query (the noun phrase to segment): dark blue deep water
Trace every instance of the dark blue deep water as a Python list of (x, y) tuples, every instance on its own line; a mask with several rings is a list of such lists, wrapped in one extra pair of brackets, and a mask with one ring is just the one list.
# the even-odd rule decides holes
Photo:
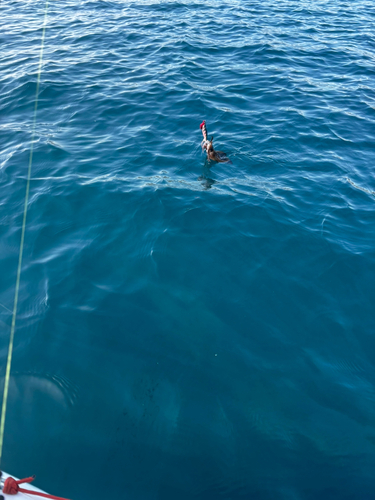
[[(214, 500), (218, 499), (287, 500), (371, 500), (375, 490), (375, 54), (375, 7), (373, 1), (261, 0), (150, 0), (124, 1), (53, 0), (49, 1), (40, 84), (25, 241), (3, 454), (1, 468), (21, 478), (36, 473), (38, 487), (73, 500)], [(3, 0), (0, 4), (0, 372), (2, 395), (15, 289), (45, 7), (45, 1)], [(233, 163), (208, 164), (200, 147), (202, 136), (199, 125), (204, 118), (217, 148), (226, 152)]]

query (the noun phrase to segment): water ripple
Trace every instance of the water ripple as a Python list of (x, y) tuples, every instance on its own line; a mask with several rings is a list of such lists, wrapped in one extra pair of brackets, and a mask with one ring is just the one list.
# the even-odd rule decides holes
[[(114, 497), (145, 498), (370, 498), (374, 490), (374, 296), (374, 90), (374, 7), (370, 0), (328, 2), (196, 0), (71, 0), (49, 3), (37, 116), (9, 411), (7, 418), (4, 464), (9, 471), (29, 471), (33, 461), (43, 488), (70, 498), (99, 498), (95, 477), (117, 477), (106, 493)], [(0, 4), (0, 180), (2, 187), (0, 198), (0, 353), (5, 364), (11, 319), (31, 139), (45, 2), (4, 0)], [(233, 163), (209, 164), (201, 152), (199, 123), (205, 118), (216, 148), (225, 151)]]

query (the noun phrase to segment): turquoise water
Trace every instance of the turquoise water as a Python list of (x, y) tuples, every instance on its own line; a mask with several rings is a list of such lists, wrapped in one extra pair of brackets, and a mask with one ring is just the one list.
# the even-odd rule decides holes
[[(371, 499), (375, 488), (375, 353), (374, 320), (375, 220), (374, 130), (375, 120), (375, 9), (372, 1), (191, 1), (69, 1), (49, 3), (36, 126), (25, 243), (3, 455), (2, 469), (20, 477), (36, 474), (38, 487), (74, 500), (133, 499), (293, 499)], [(0, 334), (1, 376), (4, 380), (16, 278), (45, 2), (3, 0), (0, 5)], [(204, 118), (217, 148), (226, 152), (233, 163), (207, 164), (201, 150), (199, 125)]]

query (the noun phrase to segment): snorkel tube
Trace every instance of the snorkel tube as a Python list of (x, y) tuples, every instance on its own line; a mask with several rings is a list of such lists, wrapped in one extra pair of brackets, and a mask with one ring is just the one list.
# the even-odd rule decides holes
[(206, 122), (204, 119), (203, 121), (200, 125), (200, 129), (202, 130), (203, 137), (205, 142), (207, 139), (207, 135)]

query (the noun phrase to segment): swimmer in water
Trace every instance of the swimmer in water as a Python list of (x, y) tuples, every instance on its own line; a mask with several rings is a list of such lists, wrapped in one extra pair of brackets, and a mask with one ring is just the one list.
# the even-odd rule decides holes
[(221, 162), (231, 162), (227, 156), (224, 152), (220, 151), (215, 151), (213, 147), (213, 135), (209, 141), (207, 135), (206, 123), (204, 119), (200, 126), (203, 135), (203, 139), (201, 145), (203, 150), (207, 151), (207, 158), (212, 161)]

